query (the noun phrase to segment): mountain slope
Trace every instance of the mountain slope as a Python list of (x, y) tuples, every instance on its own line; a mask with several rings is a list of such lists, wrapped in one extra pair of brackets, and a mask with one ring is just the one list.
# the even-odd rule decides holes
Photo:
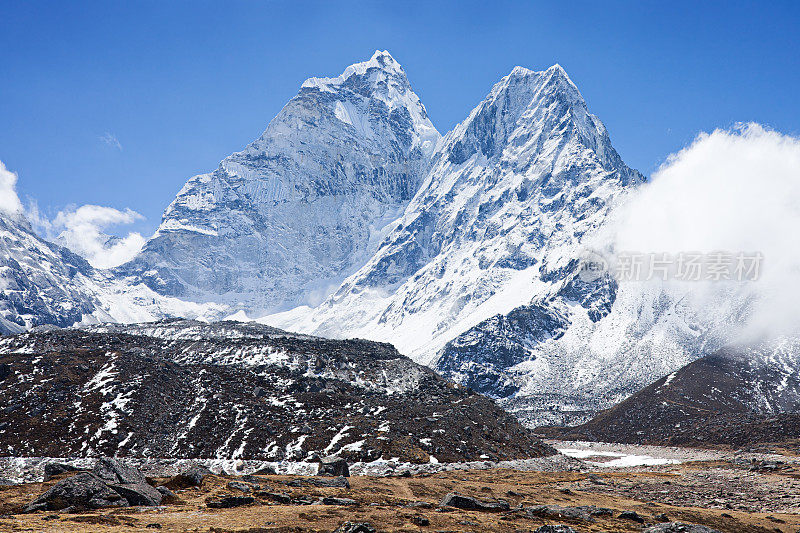
[(509, 369), (535, 358), (530, 350), (549, 340), (558, 341), (577, 319), (596, 323), (608, 314), (615, 300), (618, 284), (608, 276), (587, 282), (576, 279), (581, 253), (603, 229), (611, 211), (645, 178), (622, 162), (600, 120), (588, 112), (586, 103), (563, 69), (557, 65), (539, 73), (518, 67), (500, 81), (462, 123), (446, 135), (433, 157), (433, 165), (422, 187), (372, 258), (317, 309), (304, 309), (265, 318), (264, 322), (326, 335), (344, 334), (391, 341), (417, 361), (433, 365), (450, 377), (500, 399), (516, 394), (529, 376), (514, 375)]
[(217, 318), (228, 312), (224, 307), (208, 304), (197, 304), (159, 295), (135, 280), (118, 278), (108, 272), (95, 269), (83, 258), (65, 248), (44, 240), (37, 235), (22, 212), (12, 213), (0, 211), (0, 334), (18, 333), (37, 326), (47, 325), (67, 327), (80, 323), (91, 323), (101, 321), (135, 322), (178, 316)]
[(397, 459), (414, 462), (453, 461), (534, 457), (555, 453), (490, 400), (446, 381), (429, 369), (413, 363), (389, 345), (359, 340), (336, 341), (294, 334), (264, 326), (177, 320), (133, 325), (98, 325), (86, 329), (28, 333), (0, 339), (0, 398), (6, 408), (0, 411), (0, 451), (11, 456), (70, 456), (121, 455), (125, 456), (283, 460), (304, 460), (315, 454), (339, 454), (353, 460)]
[(682, 445), (724, 444), (739, 446), (760, 442), (779, 442), (800, 437), (800, 342), (795, 338), (783, 338), (753, 345), (730, 346), (691, 363), (648, 386), (617, 405), (603, 412), (583, 425), (553, 431), (562, 437), (613, 442)]
[(372, 255), (386, 225), (397, 217), (417, 190), (439, 136), (400, 65), (386, 52), (376, 52), (369, 61), (349, 66), (338, 78), (310, 78), (272, 121), (258, 140), (223, 160), (215, 171), (191, 178), (165, 212), (161, 224), (140, 255), (119, 271), (136, 276), (157, 292), (195, 301), (217, 301), (254, 313), (317, 302)]
[(82, 288), (90, 281), (93, 269), (85, 260), (66, 249), (47, 242), (39, 238), (21, 213), (12, 214), (0, 211), (0, 334), (19, 332), (34, 326), (45, 324), (68, 327), (96, 310), (98, 303), (91, 293)]

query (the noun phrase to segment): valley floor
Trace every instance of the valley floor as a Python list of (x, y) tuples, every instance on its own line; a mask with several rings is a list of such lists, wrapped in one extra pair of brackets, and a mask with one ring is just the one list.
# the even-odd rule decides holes
[[(247, 477), (253, 491), (246, 493), (230, 481), (241, 481), (241, 476), (220, 475), (207, 478), (201, 487), (175, 491), (180, 502), (154, 508), (130, 508), (74, 513), (41, 512), (28, 514), (13, 514), (56, 481), (0, 487), (0, 531), (153, 531), (246, 532), (333, 531), (346, 522), (368, 522), (379, 531), (490, 531), (513, 532), (533, 531), (545, 524), (567, 524), (579, 532), (601, 531), (610, 532), (640, 531), (646, 526), (669, 520), (700, 524), (725, 532), (796, 532), (800, 526), (800, 460), (788, 454), (729, 452), (725, 451), (551, 442), (556, 447), (584, 460), (578, 471), (523, 471), (506, 468), (440, 471), (394, 476), (351, 476), (351, 489), (292, 486), (305, 476), (276, 475)], [(453, 491), (482, 500), (506, 500), (510, 505), (509, 511), (489, 512), (440, 507), (443, 496)], [(228, 509), (210, 509), (206, 502), (226, 496), (253, 496), (253, 503)], [(626, 510), (635, 512), (645, 524), (619, 515)], [(582, 506), (611, 509), (611, 514), (596, 513)], [(276, 493), (292, 499), (291, 503), (275, 503)], [(647, 466), (619, 466), (623, 464), (650, 461)], [(351, 500), (331, 500), (322, 505), (324, 496)]]

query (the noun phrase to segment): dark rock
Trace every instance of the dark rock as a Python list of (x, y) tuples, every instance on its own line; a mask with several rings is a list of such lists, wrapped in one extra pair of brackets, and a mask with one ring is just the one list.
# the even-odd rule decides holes
[(49, 462), (44, 465), (44, 481), (48, 481), (54, 477), (61, 474), (68, 472), (73, 472), (79, 469), (71, 465), (61, 463), (53, 462)]
[(100, 458), (92, 471), (94, 475), (103, 480), (111, 483), (130, 484), (145, 484), (145, 477), (140, 471), (135, 468), (124, 465), (117, 460), (112, 458)]
[(291, 504), (292, 500), (290, 496), (285, 494), (271, 492), (265, 491), (259, 491), (254, 493), (255, 496), (273, 501), (282, 504), (286, 505)]
[(643, 533), (722, 533), (719, 531), (702, 525), (677, 522), (671, 522), (654, 525), (643, 530)]
[(599, 510), (596, 508), (587, 506), (567, 507), (556, 505), (541, 505), (530, 507), (525, 509), (526, 514), (530, 517), (535, 517), (549, 519), (560, 519), (579, 520), (589, 522), (593, 522), (592, 513)]
[(232, 508), (247, 505), (254, 503), (255, 499), (250, 496), (224, 496), (219, 498), (206, 500), (206, 505), (210, 508), (221, 508), (219, 509)]
[(146, 525), (145, 528), (150, 529), (162, 529), (162, 528), (161, 524), (157, 523), (150, 523)]
[(323, 497), (320, 501), (321, 504), (326, 505), (340, 505), (344, 506), (353, 505), (357, 505), (357, 501), (349, 498), (327, 497)]
[(362, 522), (358, 523), (354, 522), (345, 522), (334, 531), (334, 533), (377, 533), (376, 528), (367, 522)]
[(481, 501), (471, 497), (462, 495), (458, 493), (448, 493), (442, 500), (440, 505), (444, 507), (454, 507), (467, 510), (474, 510), (488, 512), (506, 511), (510, 509), (509, 504), (503, 500), (491, 501)]
[(270, 466), (271, 465), (266, 465), (253, 472), (254, 475), (276, 475), (277, 473), (274, 467)]
[(26, 507), (24, 512), (32, 512), (42, 510), (59, 510), (73, 507), (78, 510), (95, 509), (109, 507), (125, 507), (129, 505), (128, 501), (116, 491), (110, 487), (101, 479), (91, 473), (81, 473), (60, 481)]
[[(312, 478), (305, 480), (305, 484), (317, 487), (324, 488), (344, 488), (349, 489), (350, 485), (349, 481), (344, 476), (341, 476), (330, 479), (318, 479)], [(301, 486), (303, 484), (303, 480), (295, 480), (301, 482)]]
[(317, 476), (324, 476), (339, 477), (337, 476), (349, 477), (349, 467), (347, 461), (341, 458), (329, 457), (320, 460)]
[(546, 525), (540, 527), (533, 532), (536, 533), (578, 533), (574, 529), (568, 526), (564, 525)]
[(155, 488), (145, 483), (130, 483), (128, 484), (114, 484), (108, 485), (114, 490), (126, 499), (129, 505), (134, 506), (157, 506), (161, 504), (163, 496), (161, 492)]
[(170, 504), (174, 504), (180, 501), (178, 497), (170, 489), (165, 486), (160, 486), (155, 488), (161, 493), (162, 497), (162, 503)]
[(163, 485), (171, 489), (178, 489), (201, 486), (204, 479), (213, 474), (209, 469), (199, 465), (192, 465), (183, 471), (169, 480)]
[(618, 519), (629, 520), (639, 523), (644, 523), (644, 519), (634, 511), (623, 511), (618, 515)]
[(232, 481), (227, 483), (227, 487), (232, 490), (238, 490), (245, 493), (249, 493), (253, 490), (252, 486), (246, 483), (236, 481)]
[(413, 524), (423, 527), (430, 525), (430, 520), (427, 518), (423, 516), (414, 516), (411, 520)]

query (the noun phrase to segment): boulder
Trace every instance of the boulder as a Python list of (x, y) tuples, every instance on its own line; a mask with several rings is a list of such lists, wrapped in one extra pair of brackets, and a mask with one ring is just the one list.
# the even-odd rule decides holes
[(564, 525), (546, 525), (540, 527), (533, 532), (536, 533), (578, 533), (574, 529), (568, 526)]
[[(253, 486), (243, 482), (236, 481), (232, 481), (227, 483), (227, 488), (233, 490), (237, 490), (245, 493), (249, 493), (253, 490)], [(259, 488), (261, 487), (256, 486)]]
[(643, 533), (722, 533), (717, 530), (702, 525), (677, 522), (670, 522), (654, 525), (643, 530)]
[(337, 476), (349, 477), (349, 466), (345, 459), (332, 457), (321, 458), (317, 474), (318, 476), (322, 476), (339, 477)]
[(168, 488), (164, 486), (159, 486), (155, 488), (162, 496), (162, 503), (173, 504), (177, 503), (181, 500)]
[(492, 501), (481, 501), (471, 497), (462, 495), (458, 493), (448, 493), (442, 500), (440, 505), (444, 507), (448, 506), (468, 510), (474, 510), (488, 512), (506, 511), (510, 509), (510, 505), (506, 502), (502, 500)]
[(644, 519), (634, 511), (623, 511), (618, 515), (618, 519), (629, 520), (639, 523), (644, 523)]
[(592, 513), (598, 511), (598, 508), (586, 506), (570, 507), (566, 507), (558, 505), (540, 505), (531, 507), (525, 509), (526, 514), (530, 517), (535, 517), (549, 519), (557, 519), (578, 520), (590, 522), (594, 521)]
[(112, 458), (100, 458), (96, 464), (92, 472), (97, 477), (107, 482), (121, 484), (146, 484), (145, 476), (136, 468), (124, 465), (117, 460)]
[(36, 499), (23, 510), (27, 513), (41, 510), (53, 511), (71, 507), (77, 510), (95, 509), (109, 507), (125, 507), (130, 504), (123, 496), (109, 486), (100, 478), (90, 473), (81, 473), (60, 481)]
[(171, 489), (181, 489), (191, 487), (201, 486), (204, 479), (213, 474), (209, 469), (199, 465), (193, 464), (177, 475), (173, 477), (163, 485)]
[(250, 496), (223, 496), (219, 498), (206, 500), (206, 505), (210, 508), (217, 508), (221, 509), (238, 507), (251, 504), (255, 502), (254, 498)]
[(345, 522), (336, 529), (333, 533), (377, 533), (376, 528), (367, 522)]
[(161, 492), (155, 488), (145, 483), (131, 483), (127, 484), (112, 484), (108, 486), (126, 499), (129, 505), (134, 506), (157, 506), (161, 504), (163, 497)]
[(255, 475), (276, 475), (277, 473), (274, 467), (270, 465), (265, 465), (260, 468), (254, 472), (252, 473)]
[(61, 474), (69, 472), (73, 472), (79, 469), (71, 465), (55, 462), (49, 462), (44, 465), (44, 481), (49, 481), (54, 477)]

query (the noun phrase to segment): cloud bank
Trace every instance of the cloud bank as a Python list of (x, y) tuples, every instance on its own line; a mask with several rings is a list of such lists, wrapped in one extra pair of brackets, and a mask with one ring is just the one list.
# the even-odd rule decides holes
[(75, 209), (60, 211), (51, 223), (51, 231), (61, 231), (54, 240), (85, 258), (96, 268), (111, 268), (124, 263), (133, 258), (142, 248), (146, 241), (140, 233), (132, 232), (123, 238), (106, 235), (103, 231), (114, 226), (130, 224), (144, 218), (140, 214), (130, 209), (122, 211), (113, 208), (94, 205), (84, 205)]
[(16, 191), (17, 174), (6, 169), (6, 166), (0, 160), (0, 211), (9, 214), (16, 214), (22, 212), (22, 205)]
[[(800, 139), (773, 131), (756, 124), (746, 124), (730, 129), (700, 134), (688, 147), (669, 157), (665, 163), (617, 215), (615, 250), (678, 254), (682, 252), (762, 252), (763, 260), (760, 278), (732, 287), (732, 283), (716, 282), (684, 282), (683, 288), (707, 303), (721, 301), (733, 292), (747, 295), (753, 302), (747, 321), (747, 335), (754, 336), (800, 333), (800, 315), (797, 311), (800, 300), (800, 239), (796, 236), (800, 227)], [(708, 308), (698, 312), (715, 312)]]

